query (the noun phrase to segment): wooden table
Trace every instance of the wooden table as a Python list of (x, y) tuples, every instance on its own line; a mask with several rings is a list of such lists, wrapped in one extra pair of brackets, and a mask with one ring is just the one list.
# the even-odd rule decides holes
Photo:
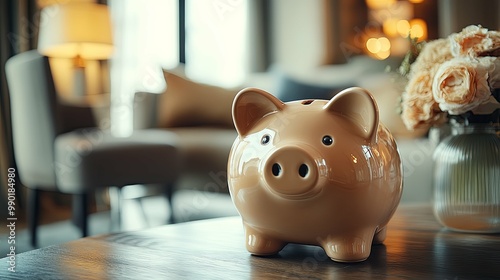
[(423, 279), (500, 279), (500, 235), (467, 234), (448, 231), (435, 222), (430, 206), (400, 206), (389, 225), (387, 238), (383, 245), (375, 245), (368, 260), (360, 263), (338, 263), (330, 260), (320, 247), (290, 244), (278, 255), (271, 257), (257, 257), (249, 255), (244, 246), (244, 236), (239, 216), (164, 226), (146, 230), (91, 237), (19, 254), (16, 259), (16, 273), (9, 272), (6, 266), (7, 258), (1, 259), (0, 279), (223, 279), (268, 279), (285, 278), (318, 279), (388, 278)]

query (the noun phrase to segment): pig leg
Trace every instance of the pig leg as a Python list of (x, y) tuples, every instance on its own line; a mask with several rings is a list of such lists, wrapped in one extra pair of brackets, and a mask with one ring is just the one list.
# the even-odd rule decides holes
[(278, 253), (286, 244), (286, 243), (280, 240), (267, 236), (260, 231), (256, 230), (249, 226), (245, 225), (246, 247), (249, 252), (254, 255), (273, 255)]
[(353, 232), (349, 235), (333, 236), (328, 236), (322, 240), (321, 245), (329, 257), (333, 260), (339, 262), (358, 262), (366, 260), (370, 254), (372, 242), (374, 235), (374, 229), (366, 229)]
[(376, 232), (374, 237), (373, 240), (373, 244), (382, 244), (386, 237), (386, 234), (387, 228), (385, 225), (384, 227), (377, 232)]

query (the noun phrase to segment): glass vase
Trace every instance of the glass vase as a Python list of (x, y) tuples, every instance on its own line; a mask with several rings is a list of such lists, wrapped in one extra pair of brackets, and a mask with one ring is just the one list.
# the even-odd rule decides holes
[(500, 131), (498, 123), (470, 123), (466, 124), (452, 123), (451, 134), (440, 142), (433, 155), (435, 165), (434, 174), (434, 214), (438, 221), (444, 226), (452, 230), (468, 232), (491, 233), (500, 233)]

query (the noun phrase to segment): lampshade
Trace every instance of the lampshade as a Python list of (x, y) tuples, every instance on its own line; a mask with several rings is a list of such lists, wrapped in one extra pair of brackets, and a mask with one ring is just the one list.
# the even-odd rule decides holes
[(88, 2), (81, 2), (79, 3), (70, 3), (59, 5), (52, 5), (44, 8), (41, 13), (38, 47), (38, 51), (43, 54), (50, 57), (71, 58), (80, 57), (84, 59), (107, 59), (111, 56), (113, 48), (112, 43), (112, 35), (110, 14), (107, 6)]

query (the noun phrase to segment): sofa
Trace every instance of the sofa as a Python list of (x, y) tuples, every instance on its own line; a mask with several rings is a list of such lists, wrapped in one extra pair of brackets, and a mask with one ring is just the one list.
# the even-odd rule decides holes
[(187, 189), (220, 193), (228, 193), (226, 172), (227, 164), (230, 149), (237, 135), (232, 123), (231, 108), (233, 98), (241, 88), (229, 89), (195, 82), (187, 79), (180, 69), (164, 71), (164, 76), (168, 84), (166, 91), (160, 94), (141, 92), (136, 93), (134, 99), (134, 130), (151, 128), (166, 129), (175, 133), (178, 137), (178, 149), (182, 160), (179, 164), (182, 170), (176, 185), (176, 190)]
[(265, 74), (255, 74), (239, 87), (227, 88), (197, 82), (186, 77), (183, 65), (174, 69), (162, 70), (167, 86), (164, 92), (159, 94), (144, 92), (136, 93), (134, 99), (134, 130), (155, 128), (166, 129), (175, 133), (179, 139), (178, 149), (183, 160), (180, 164), (182, 172), (177, 183), (177, 189), (192, 189), (212, 192), (227, 193), (227, 162), (232, 144), (236, 138), (237, 134), (232, 122), (231, 108), (234, 97), (242, 89), (248, 86), (259, 87), (274, 93), (274, 89), (278, 89), (277, 97), (284, 101), (309, 98), (320, 98), (329, 99), (337, 92), (353, 84), (330, 85), (306, 83), (298, 80), (280, 70), (275, 69)]
[(401, 88), (396, 87), (392, 75), (386, 73), (387, 61), (375, 61), (365, 56), (352, 60), (346, 65), (324, 66), (308, 71), (296, 72), (288, 72), (274, 65), (268, 72), (252, 74), (240, 87), (226, 88), (201, 83), (187, 78), (182, 67), (163, 71), (167, 86), (165, 91), (160, 94), (137, 92), (134, 99), (134, 129), (156, 128), (172, 131), (179, 136), (179, 150), (182, 160), (181, 171), (176, 190), (193, 190), (214, 193), (227, 193), (227, 161), (232, 144), (238, 135), (232, 123), (231, 111), (232, 101), (237, 92), (247, 86), (259, 87), (274, 94), (283, 101), (289, 101), (294, 99), (315, 98), (329, 99), (338, 91), (351, 86), (362, 86), (372, 92), (378, 102), (381, 119), (395, 135), (405, 167), (405, 190), (403, 194), (403, 202), (425, 202), (431, 200), (432, 161), (431, 157), (434, 145), (426, 136), (426, 131), (409, 132), (404, 128), (396, 110), (398, 98)]

